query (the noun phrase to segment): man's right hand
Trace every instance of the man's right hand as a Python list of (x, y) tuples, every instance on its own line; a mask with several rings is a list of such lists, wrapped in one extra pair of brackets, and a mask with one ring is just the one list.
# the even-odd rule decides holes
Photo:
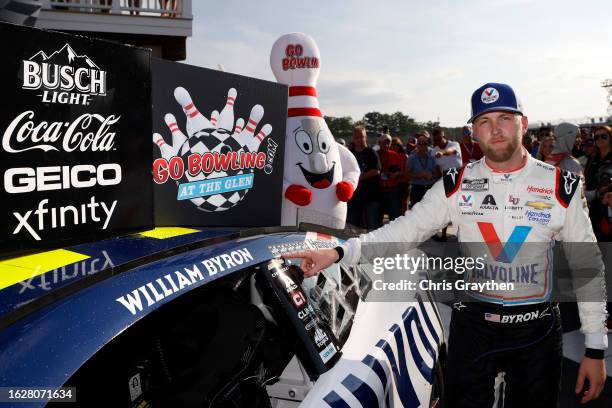
[(334, 249), (321, 249), (319, 250), (310, 250), (288, 253), (281, 255), (285, 259), (289, 259), (302, 258), (300, 266), (304, 273), (304, 277), (311, 277), (317, 275), (322, 270), (330, 266), (339, 259), (339, 253)]

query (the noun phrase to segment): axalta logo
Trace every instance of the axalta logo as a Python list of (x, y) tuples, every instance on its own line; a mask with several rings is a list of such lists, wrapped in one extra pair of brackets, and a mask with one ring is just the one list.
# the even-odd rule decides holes
[(106, 71), (102, 70), (86, 55), (78, 55), (69, 44), (65, 44), (62, 48), (48, 55), (41, 50), (27, 60), (23, 60), (23, 79), (22, 88), (26, 90), (43, 90), (41, 96), (42, 102), (49, 103), (89, 105), (93, 96), (106, 95)]
[(553, 194), (553, 190), (552, 188), (538, 187), (529, 185), (526, 190), (530, 193), (535, 193), (551, 195)]
[(496, 102), (499, 98), (499, 93), (495, 88), (489, 87), (484, 90), (481, 95), (481, 101), (486, 104), (490, 104)]

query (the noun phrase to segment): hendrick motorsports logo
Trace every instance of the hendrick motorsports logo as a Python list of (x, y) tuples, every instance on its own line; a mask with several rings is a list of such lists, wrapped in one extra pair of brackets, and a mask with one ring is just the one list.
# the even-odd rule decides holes
[(102, 70), (86, 55), (79, 55), (71, 48), (69, 44), (65, 44), (62, 48), (48, 55), (42, 50), (23, 62), (23, 90), (43, 90), (41, 96), (42, 102), (49, 103), (85, 105), (89, 105), (93, 96), (101, 96), (106, 95), (106, 71)]
[[(186, 135), (180, 130), (175, 117), (169, 113), (165, 115), (164, 120), (172, 135), (172, 145), (167, 144), (159, 133), (153, 134), (153, 141), (159, 148), (162, 157), (155, 160), (153, 164), (153, 179), (158, 184), (163, 184), (170, 180), (174, 180), (178, 186), (177, 200), (190, 200), (200, 211), (215, 212), (228, 210), (243, 200), (249, 190), (254, 187), (255, 169), (261, 170), (266, 174), (270, 174), (274, 171), (272, 165), (278, 144), (270, 136), (273, 127), (269, 124), (263, 125), (257, 133), (256, 130), (264, 114), (264, 108), (260, 105), (254, 105), (247, 122), (240, 118), (234, 121), (234, 108), (237, 92), (233, 87), (229, 90), (225, 106), (221, 112), (213, 111), (209, 119), (199, 112), (187, 90), (178, 86), (174, 92), (175, 99), (181, 106), (186, 116)], [(265, 138), (267, 142), (266, 152), (258, 151)]]

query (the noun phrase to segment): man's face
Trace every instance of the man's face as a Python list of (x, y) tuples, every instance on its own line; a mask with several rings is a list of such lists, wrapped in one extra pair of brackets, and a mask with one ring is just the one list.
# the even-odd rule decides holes
[(443, 147), (445, 144), (445, 137), (444, 132), (442, 132), (439, 134), (437, 133), (433, 135), (433, 139), (434, 145), (441, 147)]
[(528, 122), (527, 117), (508, 112), (488, 112), (475, 119), (473, 125), (474, 136), (479, 142), (485, 157), (494, 162), (503, 162), (508, 161), (517, 150), (521, 148), (521, 141), (523, 136), (527, 130)]
[(427, 138), (423, 136), (420, 136), (417, 141), (417, 148), (419, 153), (423, 153), (427, 152), (428, 144), (429, 142)]
[(379, 141), (380, 150), (382, 151), (386, 151), (390, 149), (389, 148), (391, 144), (391, 140), (389, 139), (383, 139)]
[(353, 135), (353, 142), (356, 148), (362, 148), (366, 146), (366, 136), (365, 131), (354, 130)]

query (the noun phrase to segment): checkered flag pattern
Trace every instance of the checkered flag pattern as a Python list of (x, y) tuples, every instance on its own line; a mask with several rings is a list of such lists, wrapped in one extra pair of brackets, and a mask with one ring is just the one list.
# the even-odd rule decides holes
[(38, 17), (42, 4), (41, 0), (0, 0), (0, 21), (3, 21), (15, 24), (30, 26), (34, 26)]

